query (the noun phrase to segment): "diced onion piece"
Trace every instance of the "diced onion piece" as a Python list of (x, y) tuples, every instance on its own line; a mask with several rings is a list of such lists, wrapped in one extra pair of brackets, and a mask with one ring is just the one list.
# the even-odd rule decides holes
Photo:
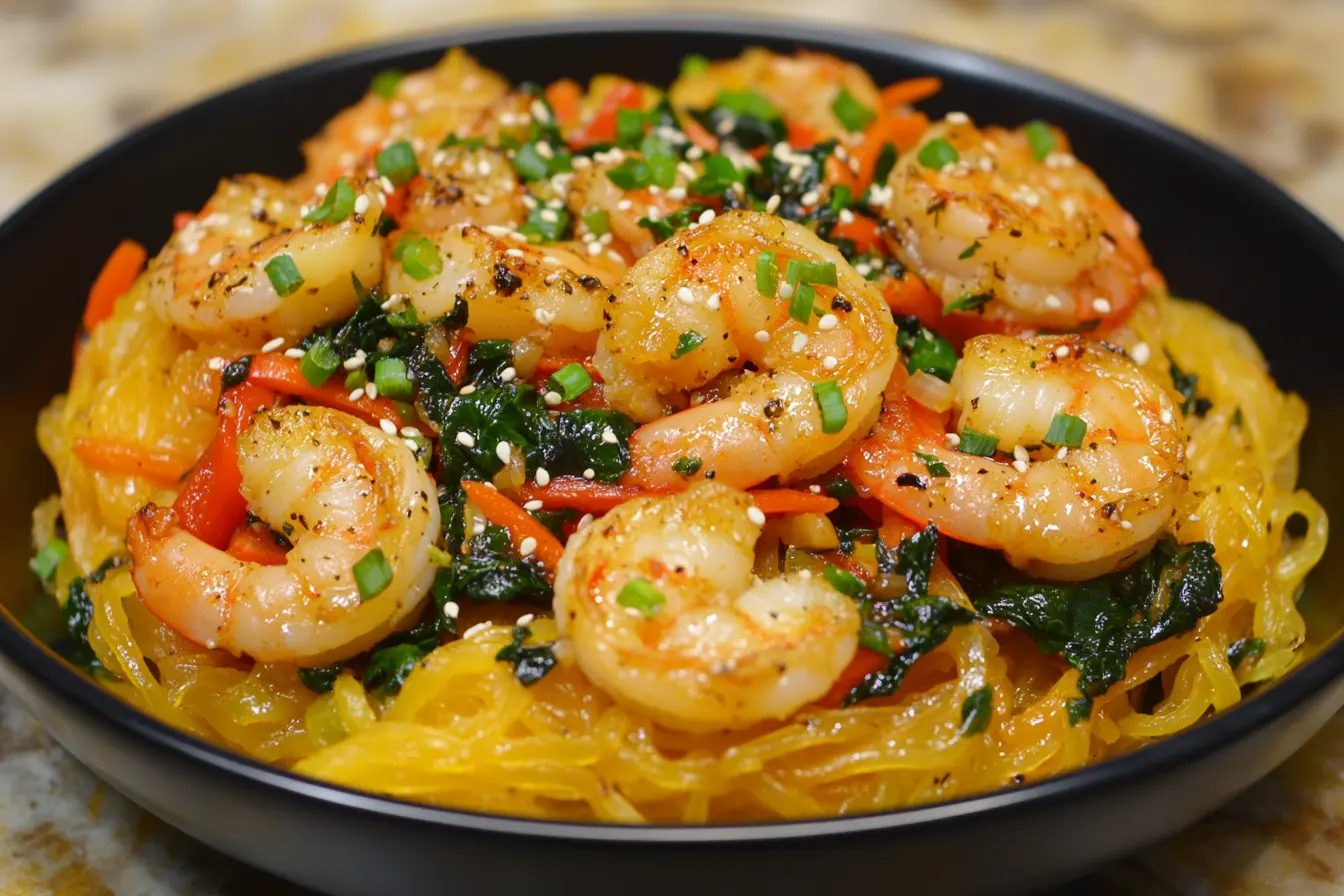
[(912, 374), (906, 384), (906, 391), (910, 398), (933, 411), (940, 413), (947, 411), (952, 407), (954, 395), (952, 385), (921, 369)]
[(807, 551), (793, 547), (789, 547), (786, 552), (783, 570), (785, 574), (806, 571), (818, 576), (823, 574), (827, 564), (822, 558)]
[(526, 461), (523, 452), (519, 450), (511, 450), (509, 454), (509, 460), (492, 478), (492, 482), (500, 491), (507, 492), (515, 491), (523, 486), (527, 482)]
[(775, 521), (775, 528), (779, 539), (786, 545), (812, 551), (835, 550), (839, 544), (837, 533), (833, 525), (826, 515), (818, 513), (784, 515)]
[(512, 351), (512, 365), (515, 369), (518, 378), (525, 381), (531, 379), (542, 357), (542, 344), (526, 338), (514, 341)]

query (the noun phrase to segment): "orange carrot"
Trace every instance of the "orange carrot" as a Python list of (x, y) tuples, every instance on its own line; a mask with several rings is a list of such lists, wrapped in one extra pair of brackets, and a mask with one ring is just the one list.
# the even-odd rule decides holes
[(236, 559), (246, 563), (270, 566), (285, 564), (288, 551), (268, 533), (260, 531), (255, 527), (249, 525), (235, 530), (228, 543), (227, 552)]
[(790, 145), (796, 149), (807, 149), (816, 144), (818, 135), (816, 128), (809, 124), (800, 122), (791, 121), (787, 123), (787, 139)]
[(408, 195), (411, 188), (423, 182), (423, 175), (418, 174), (407, 183), (387, 195), (384, 209), (384, 213), (394, 220), (400, 217), (406, 209), (408, 202)]
[(96, 438), (74, 438), (71, 448), (74, 454), (84, 465), (101, 472), (135, 476), (168, 486), (176, 486), (191, 469), (191, 461), (174, 452), (158, 450), (120, 441)]
[(941, 300), (927, 285), (924, 280), (911, 271), (907, 271), (902, 279), (891, 279), (884, 287), (883, 295), (893, 313), (899, 315), (912, 315), (918, 318), (924, 325), (936, 330), (941, 328), (941, 322), (943, 307)]
[(875, 166), (885, 144), (892, 143), (898, 152), (907, 151), (915, 145), (930, 125), (928, 119), (922, 112), (909, 113), (898, 113), (879, 118), (868, 128), (862, 141), (852, 154), (859, 164), (859, 184), (865, 186), (872, 182)]
[(870, 674), (887, 667), (889, 660), (875, 651), (865, 647), (859, 647), (853, 659), (832, 686), (826, 695), (817, 701), (819, 705), (832, 708), (840, 707), (846, 695)]
[(370, 399), (364, 396), (352, 401), (340, 378), (334, 377), (321, 386), (314, 386), (302, 375), (301, 360), (271, 352), (253, 356), (247, 381), (283, 394), (294, 396), (310, 403), (336, 408), (352, 414), (374, 425), (385, 419), (400, 428), (404, 424), (403, 416), (396, 402), (384, 398)]
[(520, 506), (494, 488), (484, 483), (463, 480), (462, 486), (468, 498), (477, 506), (488, 521), (507, 530), (514, 548), (521, 551), (522, 543), (529, 538), (535, 541), (534, 554), (547, 569), (554, 571), (563, 552), (563, 545), (550, 531)]
[(602, 377), (589, 356), (543, 355), (538, 361), (533, 376), (538, 379), (547, 378), (556, 372), (572, 363), (577, 363), (584, 367), (595, 384), (603, 382)]
[(719, 148), (719, 139), (711, 133), (698, 122), (688, 116), (682, 123), (682, 130), (690, 141), (709, 153), (716, 153)]
[[(629, 485), (603, 483), (572, 477), (556, 477), (546, 486), (525, 485), (519, 491), (520, 497), (527, 501), (540, 499), (547, 507), (566, 507), (596, 514), (604, 513), (632, 499), (671, 493), (669, 489), (652, 489)], [(768, 516), (801, 513), (826, 513), (838, 508), (838, 501), (827, 496), (789, 489), (758, 489), (748, 491), (761, 511)]]
[(573, 147), (580, 148), (597, 143), (604, 143), (614, 141), (616, 137), (617, 109), (641, 109), (643, 104), (642, 92), (636, 83), (629, 81), (625, 81), (613, 88), (604, 98), (597, 112), (589, 123), (580, 129), (571, 137), (570, 142)]
[(839, 221), (831, 231), (831, 236), (848, 239), (854, 242), (857, 251), (862, 252), (877, 251), (884, 245), (880, 235), (878, 224), (875, 220), (859, 215), (853, 215), (849, 222)]
[(110, 255), (90, 289), (82, 323), (85, 330), (90, 331), (99, 323), (111, 316), (117, 300), (132, 287), (147, 259), (147, 252), (140, 244), (131, 240), (123, 240)]
[(173, 218), (173, 230), (180, 230), (197, 217), (196, 213), (190, 212), (177, 212)]
[(573, 124), (577, 121), (583, 90), (573, 79), (564, 78), (551, 83), (545, 90), (545, 96), (555, 114), (557, 122), (564, 127)]
[(880, 101), (883, 109), (890, 110), (913, 104), (934, 95), (941, 89), (942, 83), (938, 77), (929, 76), (909, 79), (891, 84), (880, 91)]

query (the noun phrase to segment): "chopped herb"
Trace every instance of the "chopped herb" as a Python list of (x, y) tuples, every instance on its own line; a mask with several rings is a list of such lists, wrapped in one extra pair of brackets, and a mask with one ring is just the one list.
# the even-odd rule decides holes
[(955, 148), (946, 139), (938, 138), (930, 141), (920, 148), (917, 157), (920, 163), (926, 167), (936, 171), (959, 161), (959, 155)]
[(874, 166), (873, 177), (873, 184), (884, 185), (895, 165), (897, 154), (894, 144), (890, 142), (885, 142), (880, 149)]
[(57, 569), (69, 556), (69, 546), (63, 539), (53, 538), (46, 543), (36, 554), (30, 562), (30, 567), (37, 576), (44, 582), (50, 582), (53, 578)]
[(743, 180), (743, 175), (728, 156), (714, 154), (706, 156), (703, 160), (703, 173), (687, 185), (688, 192), (702, 196), (717, 196)]
[(345, 221), (353, 212), (357, 197), (354, 188), (343, 178), (338, 178), (327, 191), (321, 203), (303, 216), (302, 220), (311, 223), (337, 223)]
[(1087, 432), (1087, 425), (1085, 421), (1078, 417), (1060, 412), (1056, 414), (1043, 440), (1048, 446), (1073, 448), (1080, 447)]
[(666, 216), (655, 219), (648, 217), (641, 218), (636, 222), (640, 226), (649, 229), (659, 241), (664, 241), (671, 237), (675, 232), (688, 226), (702, 214), (707, 207), (699, 204), (692, 204)]
[(833, 434), (842, 431), (847, 423), (847, 410), (842, 392), (835, 381), (824, 381), (813, 384), (812, 389), (822, 417), (822, 429), (825, 434)]
[(757, 256), (756, 265), (756, 279), (758, 294), (767, 297), (775, 297), (777, 293), (777, 286), (779, 274), (778, 266), (773, 252), (762, 252)]
[(842, 87), (833, 102), (831, 108), (836, 117), (848, 132), (859, 132), (865, 130), (876, 118), (876, 113), (870, 108), (858, 101), (847, 89)]
[(331, 691), (336, 680), (343, 668), (342, 663), (338, 662), (327, 666), (303, 668), (298, 668), (298, 675), (304, 686), (314, 693), (322, 694)]
[(290, 295), (297, 291), (305, 282), (292, 257), (287, 254), (274, 256), (265, 266), (264, 270), (278, 296), (282, 298)]
[(969, 429), (963, 429), (960, 435), (960, 442), (957, 448), (963, 453), (979, 456), (990, 457), (995, 453), (999, 442), (998, 438)]
[(915, 456), (923, 462), (929, 474), (934, 477), (946, 477), (950, 476), (950, 472), (945, 464), (939, 460), (935, 455), (918, 452), (914, 452)]
[(375, 167), (378, 174), (388, 179), (394, 187), (401, 187), (420, 173), (414, 150), (409, 142), (402, 140), (388, 145), (378, 152), (375, 159)]
[(963, 295), (951, 302), (945, 307), (944, 312), (973, 311), (993, 300), (994, 296), (991, 292)]
[(1236, 641), (1228, 650), (1227, 655), (1229, 663), (1232, 669), (1237, 669), (1241, 663), (1247, 662), (1253, 663), (1262, 656), (1266, 648), (1265, 640), (1258, 638), (1246, 638)]
[(971, 693), (963, 702), (961, 712), (962, 727), (959, 734), (963, 737), (979, 735), (986, 730), (993, 714), (993, 689), (987, 685)]
[(580, 363), (572, 362), (557, 370), (548, 380), (548, 386), (553, 390), (559, 393), (564, 401), (573, 401), (590, 389), (593, 384), (590, 374)]
[(703, 461), (698, 457), (687, 456), (681, 456), (671, 464), (673, 471), (684, 478), (688, 478), (696, 474), (701, 469)]
[(427, 237), (414, 237), (404, 236), (399, 241), (394, 253), (395, 257), (400, 261), (403, 271), (416, 280), (424, 281), (441, 273), (443, 268), (443, 261), (434, 243)]
[(1212, 406), (1212, 402), (1207, 399), (1197, 397), (1196, 393), (1199, 379), (1197, 374), (1183, 372), (1173, 361), (1170, 365), (1170, 374), (1174, 387), (1182, 396), (1184, 400), (1181, 406), (1182, 413), (1186, 416), (1204, 416)]
[(385, 99), (392, 99), (399, 84), (406, 75), (406, 71), (396, 68), (390, 68), (377, 73), (372, 80), (369, 91)]
[(896, 317), (898, 329), (897, 346), (905, 354), (907, 370), (911, 373), (922, 370), (946, 382), (950, 382), (957, 364), (957, 355), (950, 342), (923, 325), (916, 316)]
[(649, 165), (645, 160), (631, 157), (626, 159), (617, 166), (607, 170), (606, 175), (611, 182), (622, 189), (628, 191), (646, 188), (654, 182), (654, 177)]
[(318, 337), (308, 348), (301, 361), (301, 372), (307, 382), (314, 386), (322, 386), (340, 366), (342, 360), (333, 347), (331, 341), (325, 337)]
[(548, 177), (550, 170), (549, 162), (538, 152), (534, 143), (527, 143), (516, 149), (512, 162), (515, 171), (524, 182), (534, 182)]
[(848, 596), (858, 598), (865, 594), (866, 588), (862, 580), (852, 573), (834, 565), (828, 565), (823, 572), (824, 579), (838, 591)]
[(624, 584), (617, 596), (616, 601), (619, 605), (635, 611), (647, 618), (655, 616), (666, 601), (665, 596), (650, 582), (644, 578), (634, 578)]
[(648, 117), (642, 110), (637, 109), (617, 108), (616, 113), (616, 138), (617, 146), (628, 149), (638, 148), (645, 135), (645, 131)]
[(400, 358), (379, 358), (375, 367), (374, 379), (379, 395), (396, 400), (410, 400), (413, 396), (413, 386), (407, 375), (406, 362)]
[(963, 260), (972, 258), (981, 247), (981, 244), (977, 239), (965, 249), (958, 257)]
[(673, 359), (678, 359), (693, 351), (705, 342), (705, 337), (701, 334), (692, 330), (680, 334), (676, 348), (672, 355)]
[(843, 184), (838, 184), (832, 187), (830, 199), (828, 206), (832, 213), (838, 215), (840, 211), (851, 206), (853, 201), (853, 197), (852, 190), (847, 186)]
[(1043, 161), (1054, 149), (1056, 145), (1056, 136), (1054, 131), (1045, 121), (1035, 120), (1025, 125), (1023, 130), (1036, 161)]
[(525, 647), (524, 643), (531, 635), (530, 629), (524, 626), (515, 626), (512, 631), (512, 642), (496, 653), (496, 660), (511, 663), (514, 667), (515, 678), (525, 686), (531, 686), (548, 674), (557, 662), (550, 644)]
[(353, 575), (362, 600), (369, 600), (381, 594), (391, 583), (393, 576), (390, 565), (382, 549), (375, 547), (369, 551), (353, 565)]

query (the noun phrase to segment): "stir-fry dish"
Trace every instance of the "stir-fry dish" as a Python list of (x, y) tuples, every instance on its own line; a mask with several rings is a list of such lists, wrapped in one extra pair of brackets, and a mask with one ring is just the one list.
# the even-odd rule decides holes
[(828, 55), (756, 51), (723, 62), (690, 56), (668, 90), (615, 75), (514, 87), (458, 49), (427, 72), (388, 71), (304, 147), (306, 170), (290, 181), (252, 173), (223, 180), (198, 211), (181, 213), (157, 256), (124, 242), (91, 289), (68, 390), (42, 413), (37, 432), (61, 489), (34, 512), (34, 572), (63, 609), (62, 654), (138, 709), (215, 744), (323, 781), (411, 800), (500, 814), (631, 823), (709, 823), (873, 812), (1020, 785), (1123, 754), (1194, 725), (1295, 664), (1306, 633), (1295, 600), (1326, 544), (1327, 517), (1295, 480), (1307, 406), (1277, 388), (1249, 335), (1205, 306), (1169, 296), (1132, 217), (1051, 123), (931, 119), (914, 106), (940, 90), (935, 77), (877, 87), (862, 69)]

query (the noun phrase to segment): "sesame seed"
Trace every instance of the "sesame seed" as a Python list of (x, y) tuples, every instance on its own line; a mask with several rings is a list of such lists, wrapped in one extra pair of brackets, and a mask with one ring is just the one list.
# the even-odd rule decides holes
[(525, 258), (525, 253), (521, 249), (515, 248), (508, 248), (505, 253), (506, 255), (517, 258)]
[(614, 250), (611, 250), (606, 253), (606, 257), (615, 263), (624, 265), (626, 263), (624, 258), (619, 253)]
[(758, 331), (753, 335), (757, 342), (762, 343), (768, 343), (770, 339), (770, 333), (763, 329)]
[(808, 206), (816, 204), (819, 199), (819, 195), (818, 191), (814, 189), (803, 194), (800, 198), (801, 204)]
[(969, 116), (963, 112), (955, 111), (947, 114), (946, 120), (949, 124), (960, 125), (969, 123)]
[(822, 364), (824, 369), (828, 370), (834, 370), (838, 365), (838, 360), (836, 357), (828, 355), (823, 358)]
[(716, 215), (715, 211), (712, 209), (705, 209), (698, 218), (698, 223), (702, 225), (707, 225), (715, 219)]
[(1015, 459), (1024, 463), (1025, 464), (1030, 462), (1030, 456), (1026, 449), (1019, 444), (1014, 446), (1012, 452)]
[(536, 308), (533, 314), (535, 320), (540, 324), (544, 326), (548, 326), (555, 321), (556, 315), (553, 311), (543, 308)]
[(753, 523), (757, 525), (763, 525), (766, 519), (764, 514), (759, 507), (753, 505), (747, 509), (747, 513), (748, 519)]
[(263, 345), (261, 350), (263, 353), (276, 351), (285, 345), (285, 340), (281, 337), (275, 337), (268, 341)]
[(483, 621), (472, 626), (465, 631), (462, 635), (463, 639), (469, 639), (486, 632), (493, 627), (492, 623), (487, 621)]
[(402, 436), (407, 438), (420, 437), (422, 434), (420, 430), (413, 426), (404, 426), (399, 431)]
[(291, 348), (284, 351), (286, 357), (298, 359), (303, 358), (306, 353), (302, 348)]
[(531, 613), (527, 613), (518, 617), (516, 621), (516, 625), (521, 626), (526, 626), (535, 620), (535, 615)]
[(822, 489), (820, 485), (814, 484), (807, 486), (810, 493), (816, 494), (820, 494)]
[(378, 395), (378, 389), (376, 383), (370, 382), (365, 385), (365, 390), (366, 396), (370, 399), (376, 399)]
[(459, 431), (455, 437), (455, 441), (460, 445), (467, 448), (473, 448), (476, 444), (475, 438), (467, 432)]
[(555, 406), (563, 402), (563, 398), (560, 393), (553, 391), (548, 391), (543, 397), (544, 402), (549, 406)]
[(1188, 520), (1193, 523), (1199, 522), (1201, 518), (1199, 515), (1193, 513), (1188, 516)]
[(403, 294), (394, 293), (387, 298), (379, 307), (384, 311), (390, 311), (400, 306), (406, 298)]
[(473, 384), (467, 384), (462, 387), (459, 391), (459, 395), (470, 395), (476, 391), (476, 386)]
[(1028, 464), (1021, 460), (1014, 460), (1011, 465), (1020, 473), (1026, 473), (1028, 468)]
[(1067, 446), (1061, 446), (1058, 450), (1057, 455), (1057, 459), (1061, 460), (1061, 461), (1066, 459), (1070, 450)]
[(208, 369), (215, 371), (221, 370), (228, 364), (227, 359), (215, 356), (217, 357), (211, 357), (207, 362)]
[(1105, 298), (1098, 297), (1093, 300), (1092, 304), (1094, 309), (1097, 313), (1105, 315), (1110, 313), (1112, 309), (1111, 303)]
[(791, 299), (794, 292), (794, 286), (786, 281), (779, 284), (778, 289), (778, 296), (783, 299)]
[(1055, 352), (1054, 352), (1057, 358), (1066, 358), (1070, 356), (1071, 352), (1071, 347), (1067, 345), (1061, 345), (1056, 347)]
[(1059, 297), (1053, 294), (1049, 294), (1044, 298), (1044, 303), (1047, 308), (1058, 309), (1062, 307), (1063, 303)]
[(358, 387), (350, 392), (347, 399), (352, 402), (358, 401), (364, 398), (365, 394), (365, 390), (364, 387)]
[(808, 343), (808, 336), (804, 333), (799, 332), (794, 335), (792, 342), (792, 350), (795, 352), (802, 352)]
[(380, 427), (385, 434), (392, 435), (397, 435), (397, 427), (390, 420), (382, 419), (379, 422)]
[(443, 612), (446, 617), (452, 619), (458, 618), (460, 611), (460, 607), (457, 602), (450, 600), (443, 605)]
[(676, 295), (679, 300), (686, 304), (692, 304), (696, 301), (694, 293), (689, 286), (684, 285), (678, 288)]
[(388, 177), (383, 177), (378, 181), (385, 193), (391, 193), (395, 192), (395, 187)]
[(893, 191), (891, 187), (883, 186), (882, 187), (874, 186), (869, 188), (868, 199), (868, 204), (874, 207), (883, 206), (890, 202), (892, 197)]
[(500, 380), (505, 383), (513, 381), (517, 377), (516, 369), (511, 366), (504, 368), (500, 373)]
[(777, 194), (772, 194), (768, 199), (765, 205), (765, 211), (770, 214), (772, 214), (778, 209), (781, 202), (781, 197)]
[(1138, 364), (1143, 365), (1147, 363), (1151, 357), (1151, 352), (1150, 348), (1146, 342), (1139, 342), (1132, 347), (1129, 353), (1132, 359)]
[(510, 228), (497, 225), (488, 225), (483, 228), (487, 233), (495, 237), (500, 238), (504, 237), (511, 233)]
[(706, 299), (706, 307), (710, 310), (719, 310), (721, 306), (720, 292), (714, 292)]
[(603, 428), (601, 435), (602, 441), (607, 444), (618, 444), (619, 440), (613, 429), (609, 425)]
[(839, 323), (838, 318), (833, 314), (827, 313), (820, 318), (818, 322), (819, 329), (824, 330), (831, 330), (836, 328)]
[(845, 224), (851, 224), (855, 219), (853, 212), (848, 209), (842, 209), (838, 216), (840, 221)]
[(510, 462), (511, 452), (509, 443), (502, 441), (496, 444), (495, 453), (501, 462), (506, 464)]
[(596, 474), (594, 468), (586, 468), (582, 473), (583, 478), (590, 480), (594, 479)]
[(403, 437), (402, 442), (413, 454), (418, 453), (421, 449), (421, 445), (413, 439)]
[(955, 447), (959, 446), (961, 439), (958, 433), (949, 432), (944, 435), (947, 442), (951, 447)]
[(1164, 408), (1160, 413), (1160, 419), (1163, 424), (1169, 424), (1173, 421), (1173, 416), (1170, 410)]
[(617, 202), (616, 207), (619, 211), (629, 211), (633, 206), (633, 202), (627, 198)]
[(361, 215), (365, 214), (368, 210), (371, 203), (367, 194), (361, 194), (356, 200), (354, 206), (355, 213)]
[(1132, 522), (1126, 520), (1122, 520), (1118, 523), (1121, 529), (1127, 531), (1132, 530), (1133, 526)]
[(342, 362), (342, 368), (348, 371), (352, 371), (360, 369), (364, 367), (366, 362), (366, 356), (363, 350), (358, 350), (355, 355)]
[(538, 511), (544, 508), (544, 502), (538, 499), (534, 499), (528, 501), (523, 504), (523, 509), (530, 511)]
[(591, 513), (585, 513), (579, 520), (577, 524), (577, 528), (580, 529), (584, 528), (592, 523), (596, 517)]
[(549, 484), (551, 480), (551, 477), (549, 473), (545, 468), (540, 467), (536, 470), (535, 479), (536, 483), (541, 486), (545, 486)]

